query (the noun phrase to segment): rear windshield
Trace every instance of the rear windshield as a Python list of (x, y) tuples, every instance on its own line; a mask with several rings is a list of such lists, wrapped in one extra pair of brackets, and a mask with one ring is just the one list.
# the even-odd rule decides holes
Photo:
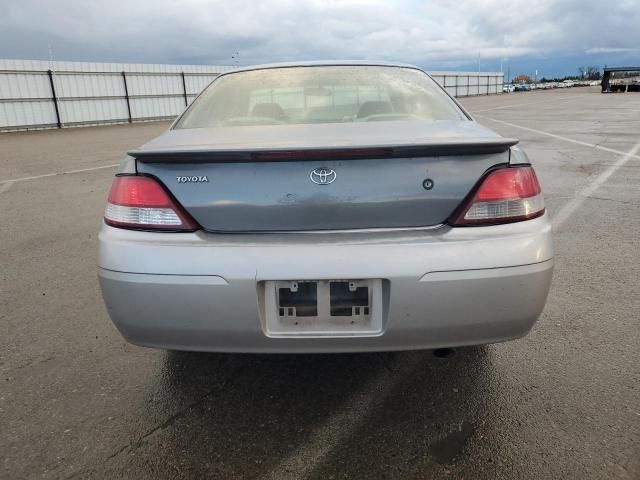
[(364, 122), (370, 121), (419, 120), (426, 121), (467, 119), (458, 107), (429, 76), (416, 69), (396, 67), (364, 66), (319, 66), (278, 68), (240, 72), (224, 75), (212, 83), (194, 102), (174, 127), (179, 129), (225, 126)]

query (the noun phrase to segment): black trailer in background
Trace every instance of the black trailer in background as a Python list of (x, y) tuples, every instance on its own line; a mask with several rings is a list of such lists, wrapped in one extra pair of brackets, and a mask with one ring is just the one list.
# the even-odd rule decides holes
[(640, 91), (640, 67), (605, 67), (604, 70), (601, 84), (603, 93), (612, 92), (636, 92)]

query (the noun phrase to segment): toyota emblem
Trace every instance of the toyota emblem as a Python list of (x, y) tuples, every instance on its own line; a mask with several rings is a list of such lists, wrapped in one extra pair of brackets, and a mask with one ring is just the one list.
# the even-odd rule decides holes
[(310, 174), (310, 178), (313, 183), (320, 185), (328, 185), (334, 182), (337, 176), (335, 171), (332, 169), (324, 167), (320, 167), (313, 170)]

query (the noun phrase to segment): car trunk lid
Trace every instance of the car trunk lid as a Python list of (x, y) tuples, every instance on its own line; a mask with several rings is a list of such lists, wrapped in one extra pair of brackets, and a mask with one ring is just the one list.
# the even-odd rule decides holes
[(486, 170), (509, 161), (509, 147), (518, 141), (503, 138), (473, 122), (378, 122), (343, 124), (242, 127), (207, 129), (173, 130), (130, 154), (136, 158), (138, 172), (155, 176), (162, 181), (188, 212), (208, 231), (219, 232), (290, 231), (424, 227), (442, 224), (467, 195)]

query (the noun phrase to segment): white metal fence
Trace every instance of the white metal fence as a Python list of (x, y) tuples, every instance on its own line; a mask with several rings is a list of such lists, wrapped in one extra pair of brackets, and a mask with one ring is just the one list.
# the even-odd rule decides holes
[(451, 96), (458, 97), (495, 94), (502, 93), (504, 78), (504, 74), (500, 72), (458, 72), (430, 71), (429, 74), (441, 85), (445, 88)]
[[(0, 60), (0, 131), (48, 128), (169, 119), (178, 115), (191, 100), (219, 74), (232, 68), (227, 66), (132, 64), (34, 61), (28, 60)], [(487, 72), (429, 72), (452, 96), (486, 95), (502, 92), (503, 73)]]

